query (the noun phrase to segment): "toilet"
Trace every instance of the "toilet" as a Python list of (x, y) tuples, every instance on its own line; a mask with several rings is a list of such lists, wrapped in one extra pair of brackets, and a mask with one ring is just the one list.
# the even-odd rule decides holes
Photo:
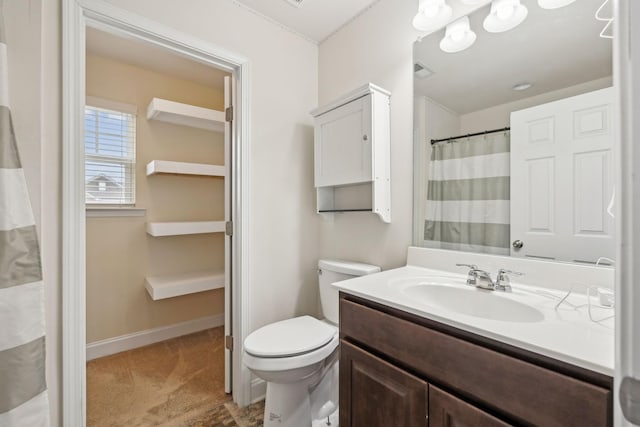
[(267, 382), (264, 421), (264, 427), (303, 427), (338, 426), (338, 350), (339, 338), (338, 329), (339, 303), (338, 290), (332, 287), (332, 283), (378, 272), (380, 268), (372, 265), (338, 260), (319, 260), (318, 265), (319, 288), (324, 319), (320, 320), (310, 316), (302, 316), (269, 324), (251, 333), (244, 342), (243, 362), (253, 373)]

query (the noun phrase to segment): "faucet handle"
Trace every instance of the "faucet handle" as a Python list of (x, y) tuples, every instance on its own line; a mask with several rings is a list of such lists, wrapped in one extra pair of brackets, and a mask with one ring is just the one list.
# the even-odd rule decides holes
[(478, 266), (474, 264), (456, 263), (456, 266), (461, 267), (467, 267), (471, 269), (472, 270), (477, 270), (478, 268)]
[(501, 268), (498, 272), (498, 275), (501, 276), (506, 274), (511, 275), (522, 276), (526, 274), (524, 273)]
[(510, 280), (509, 275), (523, 276), (524, 273), (514, 271), (506, 269), (501, 268), (498, 272), (496, 279), (495, 285), (495, 289), (507, 292), (511, 292)]
[(476, 282), (477, 276), (478, 266), (474, 264), (471, 264), (457, 263), (456, 266), (463, 267), (467, 267), (470, 269), (468, 273), (467, 284), (471, 286), (476, 286), (477, 280)]

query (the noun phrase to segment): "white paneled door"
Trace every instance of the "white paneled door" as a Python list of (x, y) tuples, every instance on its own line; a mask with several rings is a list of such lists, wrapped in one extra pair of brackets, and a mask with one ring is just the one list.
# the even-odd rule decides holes
[(613, 151), (615, 134), (614, 105), (614, 93), (612, 87), (511, 113), (511, 256), (531, 257), (580, 262), (594, 263), (601, 257), (615, 258), (615, 227), (612, 208), (615, 196), (615, 176)]

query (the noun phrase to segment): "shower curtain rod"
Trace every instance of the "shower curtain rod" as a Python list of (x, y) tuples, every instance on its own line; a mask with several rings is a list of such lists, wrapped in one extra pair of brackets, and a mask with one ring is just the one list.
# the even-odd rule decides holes
[(507, 127), (503, 128), (474, 133), (456, 136), (454, 137), (445, 138), (441, 139), (431, 139), (431, 145), (441, 142), (449, 141), (458, 139), (471, 137), (476, 136), (489, 134), (494, 133), (510, 131), (510, 127)]

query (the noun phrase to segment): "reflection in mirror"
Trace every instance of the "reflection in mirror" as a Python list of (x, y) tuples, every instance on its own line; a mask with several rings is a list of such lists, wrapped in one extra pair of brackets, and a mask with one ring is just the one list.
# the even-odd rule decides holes
[(440, 46), (446, 29), (432, 33), (414, 45), (414, 132), (415, 136), (414, 195), (414, 244), (420, 246), (573, 262), (596, 263), (600, 257), (614, 258), (615, 157), (613, 153), (615, 129), (612, 77), (612, 41), (600, 36), (603, 24), (594, 17), (603, 0), (581, 0), (559, 9), (542, 9), (535, 0), (522, 0), (529, 13), (524, 22), (506, 32), (491, 33), (483, 30), (483, 21), (489, 13), (489, 5), (469, 15), (469, 27), (478, 36), (471, 46), (455, 53), (445, 53)]

